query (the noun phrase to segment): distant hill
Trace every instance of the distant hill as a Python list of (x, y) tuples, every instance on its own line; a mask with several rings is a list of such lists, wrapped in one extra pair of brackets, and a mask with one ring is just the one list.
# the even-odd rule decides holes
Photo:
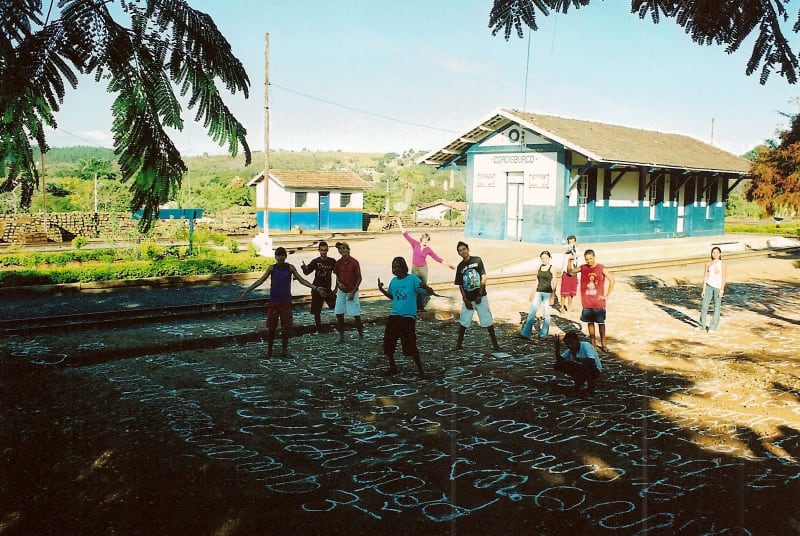
[[(292, 151), (270, 151), (270, 168), (279, 169), (328, 170), (344, 168), (355, 169), (372, 168), (397, 156), (393, 153), (351, 153), (334, 151), (326, 152)], [(251, 166), (244, 165), (244, 156), (240, 154), (235, 157), (227, 155), (193, 156), (185, 156), (184, 160), (191, 173), (195, 175), (220, 175), (225, 176), (240, 175), (248, 179), (260, 173), (264, 164), (263, 152), (253, 152)], [(112, 149), (92, 146), (75, 146), (71, 147), (53, 147), (46, 153), (46, 167), (71, 168), (82, 160), (93, 158), (109, 160), (116, 164), (116, 157)], [(34, 153), (39, 160), (39, 151), (35, 148)]]
[[(65, 164), (74, 164), (82, 160), (93, 158), (115, 161), (116, 159), (113, 150), (108, 148), (91, 146), (75, 146), (61, 148), (55, 147), (51, 148), (46, 154), (46, 165)], [(34, 151), (37, 160), (41, 157), (37, 147)]]
[[(332, 151), (326, 152), (296, 151), (270, 151), (270, 169), (323, 171), (330, 170), (353, 171), (374, 186), (365, 192), (365, 209), (370, 212), (382, 212), (386, 206), (386, 197), (388, 192), (390, 207), (399, 202), (410, 208), (440, 199), (466, 201), (464, 187), (460, 180), (454, 182), (451, 172), (437, 170), (431, 166), (418, 165), (414, 162), (425, 152), (409, 150), (403, 153), (363, 153)], [(263, 152), (254, 152), (250, 166), (244, 165), (244, 156), (210, 155), (183, 157), (189, 171), (184, 177), (176, 199), (181, 203), (189, 202), (211, 212), (224, 209), (219, 203), (231, 196), (230, 202), (239, 205), (248, 203), (243, 199), (252, 198), (253, 192), (245, 186), (250, 179), (260, 173), (264, 166)], [(115, 155), (111, 149), (98, 147), (77, 146), (52, 148), (46, 154), (46, 167), (49, 184), (56, 184), (52, 180), (63, 181), (59, 185), (74, 198), (68, 210), (86, 210), (86, 200), (94, 198), (92, 193), (81, 193), (85, 186), (74, 178), (79, 164), (82, 160), (97, 159), (112, 161), (112, 171), (119, 172)], [(231, 188), (242, 189), (246, 192), (231, 193)], [(119, 189), (127, 191), (128, 185), (118, 185)], [(111, 192), (110, 188), (102, 191)]]
[[(270, 169), (308, 170), (331, 170), (346, 169), (356, 171), (367, 168), (375, 168), (388, 156), (382, 153), (348, 153), (342, 152), (270, 151)], [(252, 163), (248, 166), (244, 166), (244, 158), (242, 154), (232, 157), (227, 155), (193, 156), (185, 157), (184, 160), (192, 175), (207, 176), (230, 177), (238, 175), (247, 180), (260, 173), (264, 166), (264, 159), (263, 152), (254, 152), (252, 156)]]

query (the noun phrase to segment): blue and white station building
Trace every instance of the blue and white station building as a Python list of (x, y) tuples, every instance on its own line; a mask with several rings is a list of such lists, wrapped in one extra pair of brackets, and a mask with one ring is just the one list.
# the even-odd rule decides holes
[(449, 143), (425, 155), (419, 162), (445, 169), (458, 169), (465, 176), (467, 204), (465, 236), (542, 243), (560, 243), (567, 235), (576, 234), (582, 242), (605, 242), (724, 234), (725, 203), (731, 190), (749, 175), (750, 163), (745, 159), (687, 136), (504, 109), (500, 109)]
[(370, 183), (362, 179), (355, 173), (348, 171), (269, 170), (269, 181), (265, 184), (263, 171), (249, 181), (248, 186), (256, 187), (257, 226), (264, 229), (264, 214), (268, 214), (269, 229), (279, 231), (312, 230), (361, 231), (363, 223), (364, 191), (372, 187)]

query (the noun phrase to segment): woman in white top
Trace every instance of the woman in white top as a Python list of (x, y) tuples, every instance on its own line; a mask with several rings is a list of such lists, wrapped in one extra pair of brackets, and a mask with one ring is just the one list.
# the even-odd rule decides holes
[[(718, 325), (720, 316), (721, 300), (724, 295), (726, 283), (726, 267), (722, 260), (721, 248), (714, 246), (711, 251), (711, 260), (705, 265), (704, 272), (703, 288), (701, 293), (702, 301), (700, 324), (699, 329), (704, 329), (707, 331), (712, 331), (716, 329)], [(713, 297), (714, 305), (713, 317), (710, 325), (706, 326), (706, 318), (710, 301)]]

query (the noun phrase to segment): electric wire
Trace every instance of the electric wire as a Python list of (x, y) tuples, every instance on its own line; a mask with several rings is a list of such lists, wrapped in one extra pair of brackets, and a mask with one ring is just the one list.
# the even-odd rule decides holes
[(270, 83), (270, 85), (285, 91), (313, 100), (344, 109), (377, 118), (419, 128), (423, 128), (453, 134), (459, 133), (453, 130), (416, 123), (401, 119), (372, 112), (319, 97), (314, 96), (306, 93), (273, 83)]

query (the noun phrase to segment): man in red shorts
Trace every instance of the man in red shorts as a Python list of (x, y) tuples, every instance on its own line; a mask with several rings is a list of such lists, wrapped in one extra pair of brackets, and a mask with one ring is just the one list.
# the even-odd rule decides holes
[(288, 358), (292, 357), (288, 352), (288, 342), (293, 326), (292, 307), (291, 284), (293, 278), (303, 285), (316, 291), (320, 290), (298, 274), (296, 267), (286, 262), (287, 253), (284, 247), (278, 247), (275, 251), (275, 263), (269, 266), (263, 275), (248, 288), (239, 293), (238, 299), (242, 299), (252, 290), (264, 283), (266, 279), (271, 277), (269, 302), (266, 325), (268, 332), (268, 349), (266, 357), (271, 359), (276, 331), (279, 319), (281, 324), (282, 345), (281, 358)]

